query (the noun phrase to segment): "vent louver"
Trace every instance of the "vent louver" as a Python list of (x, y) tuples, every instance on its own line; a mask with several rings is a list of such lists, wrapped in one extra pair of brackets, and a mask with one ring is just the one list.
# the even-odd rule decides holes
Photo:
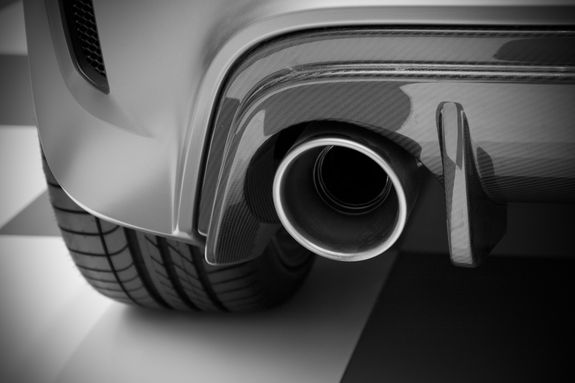
[(64, 26), (71, 55), (76, 66), (81, 75), (95, 87), (101, 91), (107, 93), (109, 92), (109, 86), (98, 34), (93, 5), (92, 0), (60, 0)]

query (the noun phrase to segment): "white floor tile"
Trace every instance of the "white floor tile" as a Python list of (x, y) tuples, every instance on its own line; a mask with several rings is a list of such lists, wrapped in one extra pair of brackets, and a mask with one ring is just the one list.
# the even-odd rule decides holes
[(1, 126), (0, 132), (0, 228), (41, 194), (46, 189), (46, 185), (42, 169), (42, 162), (37, 132), (34, 127), (9, 127)]
[(10, 236), (0, 236), (0, 340), (0, 381), (10, 381), (45, 382), (52, 376), (56, 376), (58, 372), (73, 353), (94, 324), (112, 303), (92, 290), (76, 270), (61, 238)]

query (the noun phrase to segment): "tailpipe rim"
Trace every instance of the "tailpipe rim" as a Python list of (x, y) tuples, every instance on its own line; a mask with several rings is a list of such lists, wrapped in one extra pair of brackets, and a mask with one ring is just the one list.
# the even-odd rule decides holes
[[(369, 259), (379, 255), (388, 250), (400, 237), (406, 224), (408, 213), (407, 199), (406, 192), (393, 166), (381, 155), (369, 147), (352, 139), (336, 137), (321, 137), (308, 140), (292, 148), (282, 160), (275, 174), (273, 185), (273, 202), (280, 221), (285, 229), (298, 243), (316, 254), (330, 259), (347, 262), (359, 261)], [(327, 248), (318, 244), (295, 227), (288, 216), (283, 203), (282, 192), (286, 178), (285, 176), (291, 165), (299, 156), (310, 150), (329, 146), (337, 146), (355, 150), (367, 156), (382, 168), (391, 182), (396, 193), (398, 205), (397, 215), (393, 229), (381, 243), (368, 249), (353, 252), (344, 252)]]

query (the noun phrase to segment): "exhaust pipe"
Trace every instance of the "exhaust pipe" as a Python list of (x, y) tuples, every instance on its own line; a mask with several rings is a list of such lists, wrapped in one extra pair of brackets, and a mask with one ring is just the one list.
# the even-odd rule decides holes
[(375, 139), (366, 140), (361, 136), (325, 136), (310, 139), (294, 146), (280, 164), (274, 178), (273, 197), (275, 208), (282, 224), (295, 240), (311, 251), (321, 256), (341, 261), (356, 261), (368, 259), (381, 254), (390, 248), (400, 236), (417, 195), (417, 162), (413, 157), (391, 144)]

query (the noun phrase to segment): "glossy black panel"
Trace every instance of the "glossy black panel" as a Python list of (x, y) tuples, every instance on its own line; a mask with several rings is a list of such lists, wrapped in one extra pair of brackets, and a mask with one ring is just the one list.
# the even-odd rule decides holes
[(575, 116), (575, 57), (568, 53), (575, 40), (572, 32), (557, 30), (524, 31), (519, 30), (399, 30), (322, 32), (286, 38), (257, 50), (234, 72), (222, 96), (220, 113), (215, 116), (215, 123), (202, 192), (198, 225), (200, 232), (208, 235), (208, 258), (213, 263), (235, 262), (254, 256), (280, 225), (255, 215), (245, 197), (245, 177), (253, 157), (263, 144), (290, 127), (304, 125), (311, 121), (334, 121), (348, 123), (351, 129), (364, 129), (378, 133), (399, 145), (416, 157), (434, 174), (441, 178), (443, 173), (436, 123), (437, 107), (445, 102), (456, 102), (465, 109), (470, 128), (469, 134), (479, 182), (487, 197), (497, 202), (521, 201), (526, 202), (575, 201)]
[(469, 131), (469, 126), (465, 113), (461, 105), (451, 102), (447, 102), (440, 105), (438, 109), (438, 133), (442, 158), (447, 230), (451, 260), (456, 265), (468, 267), (475, 267), (485, 258), (505, 233), (506, 225), (506, 205), (498, 205), (486, 198), (481, 187), (477, 174)]

